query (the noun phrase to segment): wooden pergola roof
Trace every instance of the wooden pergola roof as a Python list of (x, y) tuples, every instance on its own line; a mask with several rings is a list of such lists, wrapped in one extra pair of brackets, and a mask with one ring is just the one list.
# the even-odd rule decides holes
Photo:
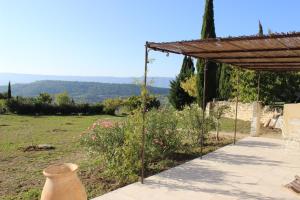
[(150, 42), (146, 44), (148, 48), (158, 51), (174, 53), (210, 60), (219, 63), (225, 63), (240, 67), (241, 68), (255, 70), (282, 71), (300, 71), (300, 32), (295, 33), (275, 34), (265, 36), (253, 36), (233, 37), (185, 41), (167, 42), (160, 43)]

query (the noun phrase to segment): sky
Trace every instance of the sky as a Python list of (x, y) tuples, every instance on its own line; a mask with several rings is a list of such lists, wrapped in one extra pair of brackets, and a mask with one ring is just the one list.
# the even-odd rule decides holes
[[(142, 76), (144, 65), (144, 45), (146, 41), (156, 42), (199, 39), (204, 8), (204, 0), (25, 0), (0, 0), (0, 72), (52, 75), (109, 76), (123, 77)], [(258, 33), (258, 22), (260, 19), (266, 34), (270, 30), (274, 32), (300, 31), (300, 14), (299, 10), (300, 0), (214, 0), (214, 6), (216, 33), (218, 37), (252, 35)], [(149, 76), (173, 77), (179, 72), (183, 56), (177, 55), (171, 55), (167, 58), (165, 54), (151, 51), (149, 57), (154, 60), (149, 67)]]

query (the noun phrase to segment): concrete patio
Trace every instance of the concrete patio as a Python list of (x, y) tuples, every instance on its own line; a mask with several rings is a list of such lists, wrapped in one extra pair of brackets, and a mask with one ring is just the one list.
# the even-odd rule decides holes
[(171, 169), (150, 177), (145, 180), (145, 184), (135, 183), (98, 197), (92, 200), (184, 200), (198, 199), (209, 200), (226, 200), (230, 199), (234, 200), (241, 199), (278, 200), (291, 200), (300, 199), (300, 195), (294, 193), (283, 186), (293, 180), (296, 174), (300, 175), (300, 148), (293, 146), (287, 148), (286, 142), (282, 140), (258, 137), (248, 137), (239, 141), (235, 146), (231, 145), (222, 148), (203, 157), (203, 159), (198, 158)]

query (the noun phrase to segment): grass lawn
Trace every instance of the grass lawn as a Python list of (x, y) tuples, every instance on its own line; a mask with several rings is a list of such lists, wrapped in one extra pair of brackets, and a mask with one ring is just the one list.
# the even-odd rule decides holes
[[(0, 115), (0, 190), (0, 199), (38, 199), (39, 194), (45, 180), (42, 174), (42, 169), (52, 163), (65, 162), (73, 162), (81, 165), (87, 169), (87, 163), (91, 163), (86, 155), (86, 153), (79, 144), (80, 133), (85, 130), (94, 122), (98, 119), (104, 119), (119, 120), (119, 117), (105, 116), (106, 115), (98, 116), (30, 116), (8, 115)], [(39, 151), (23, 152), (21, 148), (38, 144), (50, 144), (55, 146), (56, 150), (46, 151)]]
[[(89, 157), (79, 142), (80, 134), (84, 131), (94, 122), (99, 119), (122, 120), (125, 118), (101, 115), (102, 116), (30, 116), (8, 115), (0, 115), (0, 199), (28, 199), (33, 200), (39, 198), (45, 179), (42, 174), (42, 170), (50, 164), (62, 162), (72, 162), (80, 165), (80, 176), (87, 190), (89, 197), (94, 197), (121, 186), (111, 180), (104, 179), (101, 174), (103, 170), (97, 160)], [(199, 156), (199, 149), (195, 149), (193, 153), (188, 155), (182, 155), (178, 154), (172, 158), (159, 163), (154, 164), (148, 175), (153, 174), (168, 168), (172, 167), (195, 157)], [(23, 152), (22, 148), (32, 145), (38, 144), (50, 144), (55, 146), (55, 150), (45, 151), (35, 151)], [(232, 138), (223, 138), (220, 142), (216, 143), (212, 138), (209, 142), (209, 144), (204, 150), (205, 153), (210, 152), (231, 142)], [(223, 119), (221, 127), (222, 131), (227, 131), (231, 132), (233, 129), (233, 120), (227, 119)], [(249, 132), (250, 122), (239, 121), (238, 126), (239, 132), (245, 133)]]

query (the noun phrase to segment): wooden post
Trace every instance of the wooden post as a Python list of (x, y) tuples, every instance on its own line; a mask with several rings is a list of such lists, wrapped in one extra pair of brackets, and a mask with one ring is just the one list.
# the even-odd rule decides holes
[(145, 47), (145, 58), (144, 75), (144, 81), (142, 91), (142, 99), (143, 103), (142, 114), (142, 136), (141, 153), (141, 182), (143, 185), (144, 181), (144, 167), (145, 149), (145, 125), (146, 107), (147, 83), (147, 74), (148, 56), (148, 42), (146, 42)]
[(200, 152), (201, 158), (202, 160), (203, 152), (204, 139), (205, 119), (205, 115), (206, 99), (206, 95), (207, 83), (207, 79), (206, 81), (207, 77), (206, 78), (207, 74), (207, 70), (208, 60), (205, 60), (204, 71), (203, 89), (202, 98), (202, 129), (200, 141)]
[(236, 83), (237, 87), (236, 94), (236, 99), (235, 114), (235, 119), (234, 134), (234, 142), (233, 142), (235, 145), (236, 141), (237, 125), (237, 119), (238, 109), (238, 105), (239, 97), (238, 99), (239, 95), (239, 70), (238, 68), (237, 75)]

